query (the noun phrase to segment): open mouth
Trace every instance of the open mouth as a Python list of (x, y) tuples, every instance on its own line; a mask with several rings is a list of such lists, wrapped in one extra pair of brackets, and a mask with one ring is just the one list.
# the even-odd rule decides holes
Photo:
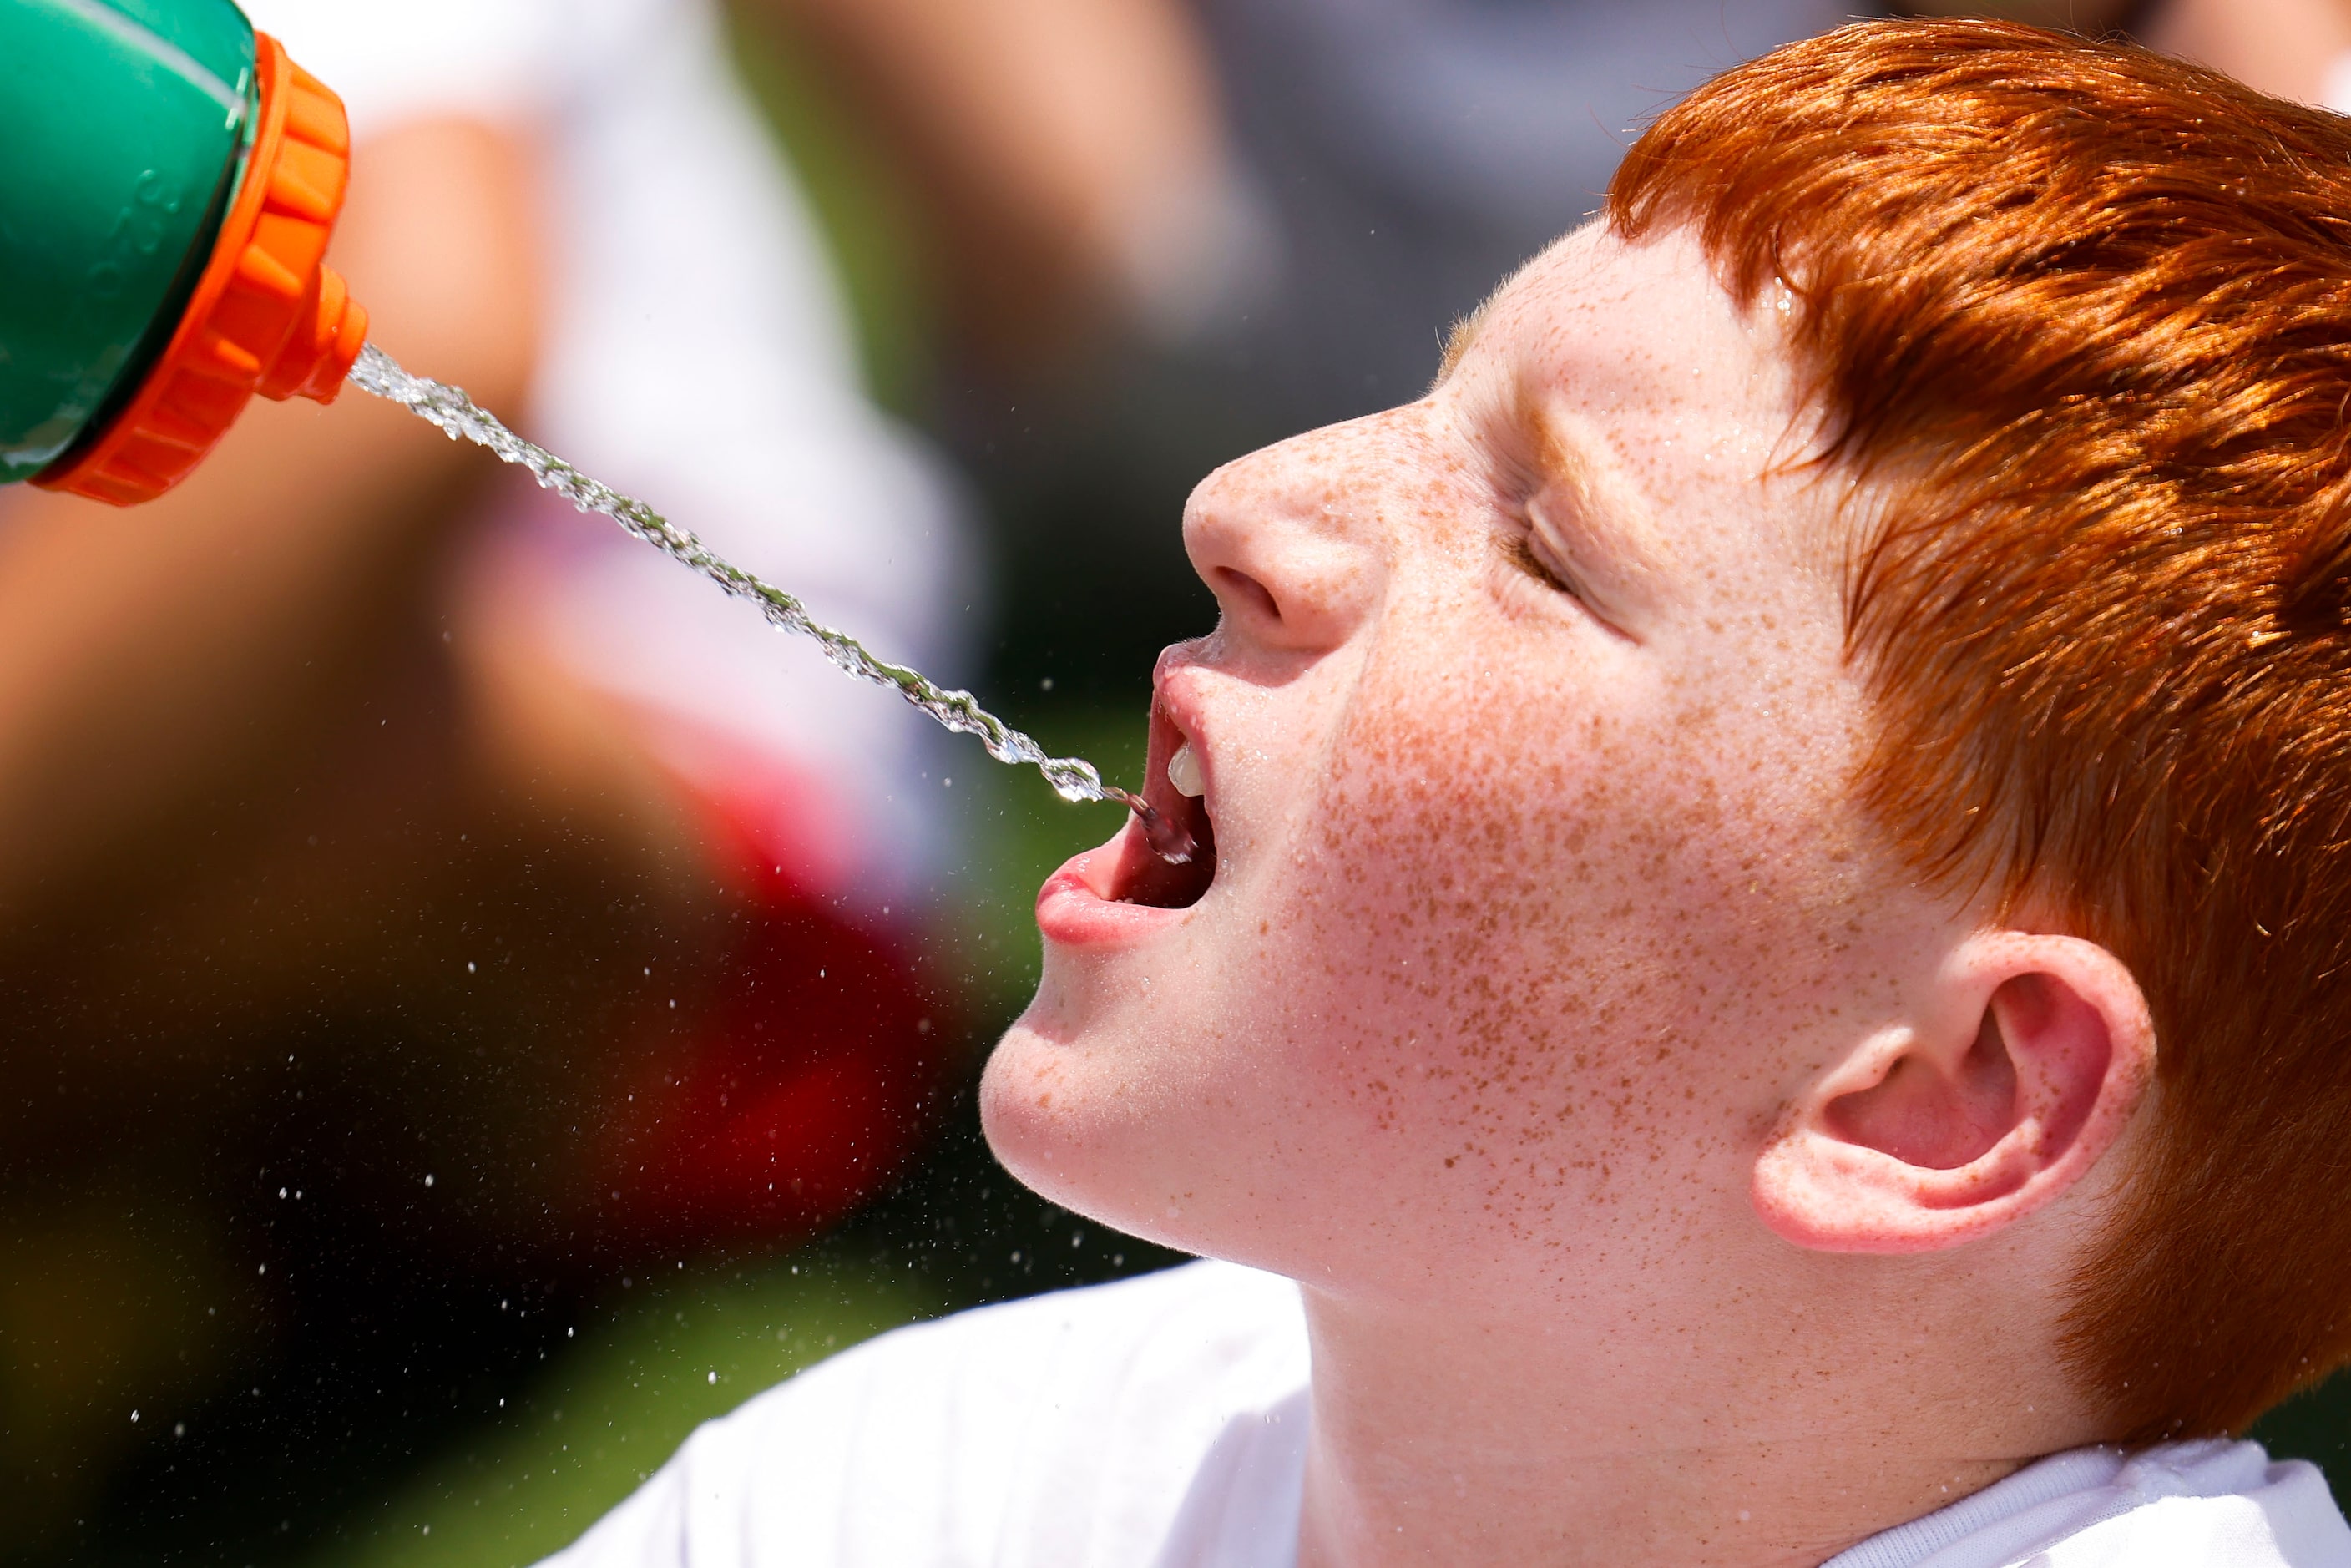
[[(1154, 705), (1143, 799), (1167, 825), (1189, 836), (1192, 847), (1188, 861), (1174, 863), (1155, 851), (1141, 821), (1131, 820), (1119, 842), (1110, 896), (1115, 902), (1172, 909), (1188, 908), (1203, 897), (1214, 881), (1217, 860), (1211, 816), (1207, 807), (1204, 765), (1196, 746), (1161, 706)], [(1188, 753), (1182, 769), (1192, 794), (1179, 789), (1170, 776), (1169, 765), (1180, 750)]]

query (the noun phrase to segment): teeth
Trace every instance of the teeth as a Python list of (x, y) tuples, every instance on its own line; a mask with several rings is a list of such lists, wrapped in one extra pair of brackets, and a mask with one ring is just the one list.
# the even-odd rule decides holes
[(1205, 793), (1205, 782), (1200, 764), (1189, 744), (1186, 742), (1178, 747), (1166, 764), (1167, 781), (1181, 794), (1188, 798), (1199, 798)]

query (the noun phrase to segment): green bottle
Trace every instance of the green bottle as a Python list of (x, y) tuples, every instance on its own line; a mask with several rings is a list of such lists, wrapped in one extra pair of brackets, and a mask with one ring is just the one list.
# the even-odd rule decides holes
[(11, 128), (11, 156), (0, 162), (0, 484), (24, 480), (126, 505), (163, 492), (211, 451), (254, 392), (331, 400), (365, 336), (365, 316), (321, 258), (348, 180), (348, 126), (339, 99), (298, 68), (228, 0), (0, 0), (0, 112)]

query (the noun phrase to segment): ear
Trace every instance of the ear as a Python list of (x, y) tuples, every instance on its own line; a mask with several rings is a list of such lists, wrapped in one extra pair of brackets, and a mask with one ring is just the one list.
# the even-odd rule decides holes
[(2128, 969), (2106, 949), (2078, 938), (1997, 930), (1967, 937), (1929, 981), (1917, 1023), (1896, 1025), (1867, 1039), (1792, 1103), (1755, 1166), (1751, 1197), (1763, 1220), (1786, 1239), (1814, 1249), (1893, 1253), (1935, 1250), (1986, 1235), (2039, 1208), (2072, 1187), (2121, 1134), (2151, 1081), (2157, 1043), (2145, 999)]

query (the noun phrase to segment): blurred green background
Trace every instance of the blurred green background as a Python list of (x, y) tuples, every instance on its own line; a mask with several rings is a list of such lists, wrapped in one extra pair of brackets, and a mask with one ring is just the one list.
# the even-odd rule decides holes
[[(967, 1079), (929, 1155), (883, 1198), (832, 1234), (788, 1253), (676, 1257), (620, 1280), (593, 1300), (527, 1299), (495, 1290), (403, 1301), (398, 1279), (345, 1279), (335, 1293), (362, 1299), (381, 1290), (381, 1329), (276, 1345), (251, 1382), (188, 1410), (132, 1410), (136, 1375), (120, 1380), (129, 1459), (57, 1545), (17, 1560), (64, 1565), (181, 1563), (475, 1568), (530, 1563), (563, 1545), (658, 1466), (693, 1427), (820, 1357), (898, 1324), (1020, 1294), (1122, 1277), (1177, 1260), (1164, 1250), (1094, 1228), (1025, 1192), (1002, 1174), (981, 1144)], [(1029, 913), (1036, 885), (1062, 860), (1112, 830), (1104, 810), (1062, 805), (1029, 773), (978, 769), (962, 800), (977, 857), (956, 874), (963, 889), (935, 936), (936, 961), (970, 976), (970, 1068), (1034, 988), (1039, 953)], [(1130, 778), (1142, 766), (1142, 708), (1056, 702), (1043, 692), (1006, 708), (1059, 751), (1078, 751)], [(311, 1269), (369, 1275), (370, 1260), (322, 1257)]]

